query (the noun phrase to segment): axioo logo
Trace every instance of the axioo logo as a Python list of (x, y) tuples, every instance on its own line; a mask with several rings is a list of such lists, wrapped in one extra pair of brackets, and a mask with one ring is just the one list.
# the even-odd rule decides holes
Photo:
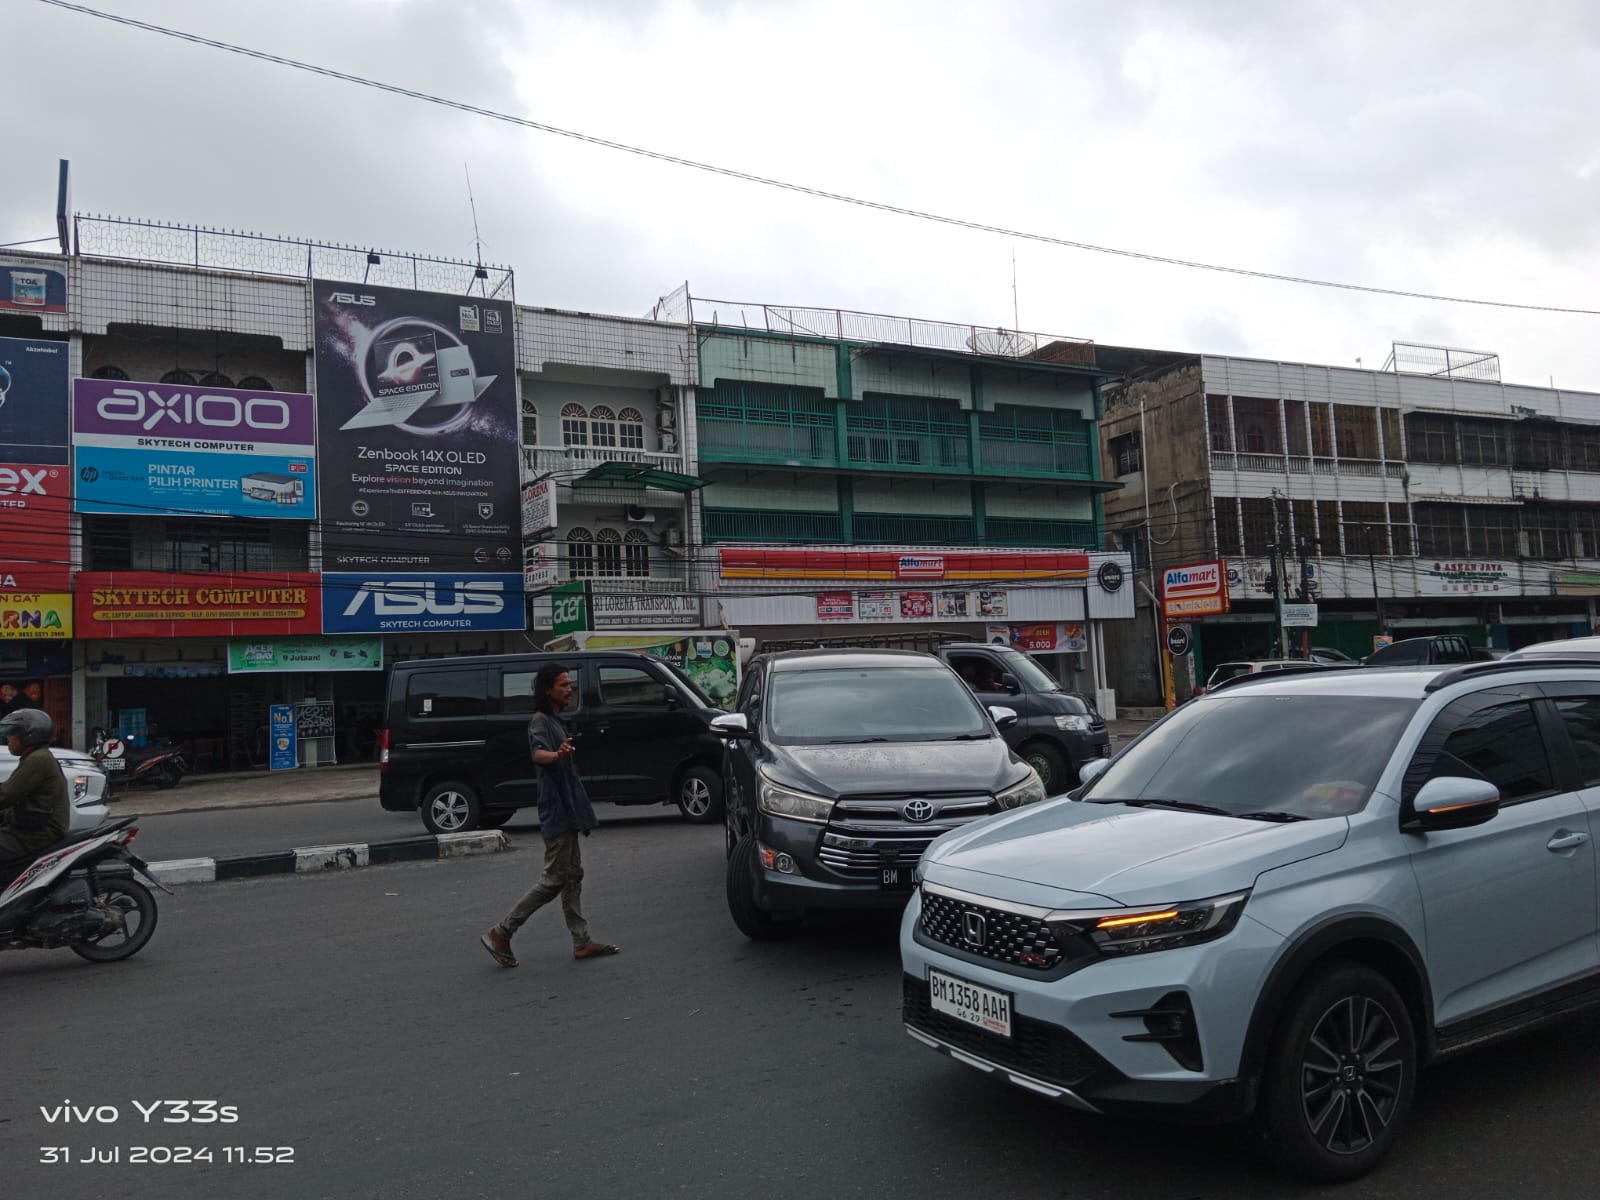
[(109, 422), (136, 424), (146, 432), (171, 425), (183, 429), (192, 426), (225, 430), (243, 429), (275, 432), (289, 428), (292, 417), (290, 405), (282, 398), (271, 396), (251, 396), (242, 399), (236, 396), (205, 393), (176, 392), (166, 395), (154, 388), (118, 387), (98, 401), (96, 412), (100, 419)]
[(45, 479), (51, 475), (48, 468), (8, 467), (0, 467), (0, 495), (46, 495)]
[(505, 607), (505, 583), (501, 580), (459, 580), (441, 583), (431, 580), (412, 579), (393, 581), (372, 581), (364, 583), (355, 591), (342, 613), (345, 617), (355, 616), (370, 604), (373, 614), (379, 617), (493, 615), (501, 613)]

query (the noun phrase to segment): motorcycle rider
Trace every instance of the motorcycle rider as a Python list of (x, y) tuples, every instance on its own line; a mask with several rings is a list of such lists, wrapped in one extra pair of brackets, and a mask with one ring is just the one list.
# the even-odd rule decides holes
[(0, 785), (0, 887), (4, 886), (43, 849), (66, 836), (70, 822), (69, 789), (60, 766), (48, 748), (55, 732), (53, 720), (41, 709), (20, 709), (0, 719), (0, 736), (6, 737), (8, 749), (19, 761), (10, 778)]

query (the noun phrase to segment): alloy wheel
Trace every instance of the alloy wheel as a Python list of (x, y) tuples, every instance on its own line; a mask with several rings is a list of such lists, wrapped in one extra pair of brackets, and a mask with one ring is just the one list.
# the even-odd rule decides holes
[(1320, 1145), (1333, 1154), (1358, 1154), (1373, 1144), (1394, 1118), (1404, 1082), (1405, 1063), (1398, 1052), (1401, 1040), (1394, 1018), (1384, 1006), (1368, 996), (1353, 995), (1338, 1000), (1319, 1019), (1305, 1047), (1300, 1065), (1302, 1109), (1311, 1134)]
[(468, 819), (470, 808), (467, 798), (458, 791), (445, 791), (433, 798), (430, 809), (434, 824), (443, 830), (451, 831), (460, 829)]
[(681, 802), (685, 814), (694, 818), (704, 818), (710, 813), (712, 798), (710, 790), (706, 783), (697, 776), (691, 775), (686, 778), (681, 786)]

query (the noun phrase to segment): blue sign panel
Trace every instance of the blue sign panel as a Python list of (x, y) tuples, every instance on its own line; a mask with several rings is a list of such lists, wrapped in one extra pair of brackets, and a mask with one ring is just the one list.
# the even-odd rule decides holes
[(269, 766), (271, 770), (289, 769), (297, 767), (297, 730), (295, 710), (292, 705), (271, 705), (270, 709), (269, 730), (270, 739)]
[(75, 508), (79, 512), (141, 515), (157, 513), (312, 519), (316, 512), (315, 476), (309, 456), (294, 457), (277, 455), (129, 449), (79, 444), (76, 450)]
[(64, 341), (40, 341), (0, 337), (0, 463), (64, 464), (68, 463), (68, 343)]
[(521, 573), (417, 573), (376, 571), (371, 573), (323, 573), (322, 578), (323, 632), (330, 634), (361, 633), (468, 632), (525, 629), (525, 606)]

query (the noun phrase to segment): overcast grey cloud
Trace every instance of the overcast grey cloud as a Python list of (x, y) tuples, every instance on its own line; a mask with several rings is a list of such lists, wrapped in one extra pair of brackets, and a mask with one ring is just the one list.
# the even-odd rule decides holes
[[(1595, 309), (1600, 262), (1600, 7), (1575, 0), (1532, 3), (1101, 3), (699, 2), (576, 4), (426, 0), (282, 0), (218, 5), (197, 0), (99, 0), (104, 9), (641, 146), (873, 199), (1102, 245), (1393, 288)], [(951, 228), (784, 193), (562, 139), (124, 28), (24, 0), (0, 0), (0, 36), (11, 72), (0, 242), (49, 233), (56, 158), (72, 159), (77, 208), (470, 258), (474, 237), (461, 165), (470, 165), (486, 259), (514, 266), (522, 303), (635, 314), (685, 279), (698, 295), (869, 310), (1009, 326), (1014, 252), (1021, 326), (1121, 343), (1333, 363), (1381, 363), (1392, 340), (1444, 342), (1501, 352), (1507, 379), (1600, 390), (1594, 318), (1427, 303), (1184, 270)]]

